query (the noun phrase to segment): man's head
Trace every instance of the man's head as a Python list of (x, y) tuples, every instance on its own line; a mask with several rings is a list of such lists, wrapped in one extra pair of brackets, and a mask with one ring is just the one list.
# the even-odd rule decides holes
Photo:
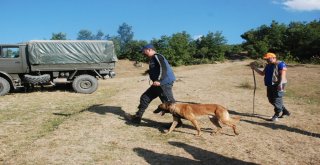
[(267, 53), (263, 56), (263, 60), (264, 59), (269, 63), (275, 63), (276, 61), (276, 55), (273, 53)]
[(154, 46), (152, 44), (148, 44), (146, 45), (141, 48), (141, 52), (145, 55), (149, 57), (153, 56), (156, 52)]

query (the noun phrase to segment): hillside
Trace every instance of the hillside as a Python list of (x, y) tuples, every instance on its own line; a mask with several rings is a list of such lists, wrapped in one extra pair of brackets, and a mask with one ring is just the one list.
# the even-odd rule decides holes
[(241, 120), (238, 125), (240, 136), (234, 136), (232, 129), (224, 126), (222, 134), (210, 136), (210, 132), (215, 129), (206, 116), (199, 119), (203, 134), (200, 138), (193, 135), (197, 132), (189, 121), (183, 120), (184, 125), (167, 136), (163, 135), (165, 125), (172, 122), (171, 115), (160, 116), (152, 113), (160, 102), (158, 99), (151, 103), (144, 116), (142, 124), (138, 126), (132, 125), (124, 120), (124, 112), (134, 113), (138, 104), (140, 95), (149, 87), (148, 77), (141, 74), (148, 68), (146, 64), (141, 67), (135, 67), (131, 61), (121, 60), (116, 67), (117, 76), (113, 79), (100, 80), (98, 91), (90, 95), (78, 94), (71, 90), (57, 89), (37, 89), (31, 93), (15, 92), (0, 98), (0, 164), (147, 164), (290, 164), (320, 164), (320, 109), (320, 66), (310, 65), (289, 65), (287, 95), (284, 99), (286, 107), (292, 112), (291, 116), (276, 123), (265, 120), (273, 116), (273, 109), (267, 100), (262, 76), (257, 76), (257, 88), (255, 100), (255, 116), (251, 116), (253, 109), (253, 79), (251, 70), (247, 65), (252, 61), (231, 61), (223, 63), (178, 67), (174, 69), (177, 79), (173, 89), (175, 98), (180, 101), (204, 103), (216, 103), (227, 107), (232, 116), (240, 116)]

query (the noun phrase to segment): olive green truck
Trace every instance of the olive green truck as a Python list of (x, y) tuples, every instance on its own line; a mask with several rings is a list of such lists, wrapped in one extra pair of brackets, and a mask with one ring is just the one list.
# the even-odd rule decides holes
[(102, 79), (111, 78), (115, 76), (114, 70), (117, 57), (114, 50), (114, 46), (112, 41), (100, 40), (33, 40), (31, 41), (19, 44), (0, 44), (0, 96), (5, 95), (9, 92), (13, 91), (19, 87), (27, 87), (31, 85), (39, 85), (48, 84), (55, 85), (61, 83), (71, 83), (75, 92), (89, 94), (97, 90), (98, 86), (98, 79)]

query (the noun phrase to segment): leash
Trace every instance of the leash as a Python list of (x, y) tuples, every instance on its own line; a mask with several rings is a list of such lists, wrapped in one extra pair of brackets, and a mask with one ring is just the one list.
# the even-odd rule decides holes
[(255, 108), (255, 100), (256, 86), (256, 81), (254, 69), (252, 69), (253, 77), (254, 81), (254, 85), (253, 98), (253, 111), (252, 116), (256, 115), (255, 114), (255, 110), (254, 112)]
[(182, 101), (176, 100), (175, 102), (183, 103), (192, 104), (201, 104), (196, 102)]

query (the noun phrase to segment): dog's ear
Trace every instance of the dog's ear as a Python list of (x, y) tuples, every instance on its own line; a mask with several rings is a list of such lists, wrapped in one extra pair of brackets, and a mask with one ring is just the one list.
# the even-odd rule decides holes
[(167, 105), (164, 103), (163, 103), (159, 105), (157, 109), (152, 112), (155, 113), (161, 113), (161, 117), (162, 116), (166, 113), (167, 113), (171, 112), (167, 109)]
[(161, 105), (163, 104), (160, 104), (157, 109), (152, 112), (154, 113), (158, 113), (162, 111)]
[(175, 107), (175, 103), (167, 103), (167, 108), (170, 112), (174, 111)]

